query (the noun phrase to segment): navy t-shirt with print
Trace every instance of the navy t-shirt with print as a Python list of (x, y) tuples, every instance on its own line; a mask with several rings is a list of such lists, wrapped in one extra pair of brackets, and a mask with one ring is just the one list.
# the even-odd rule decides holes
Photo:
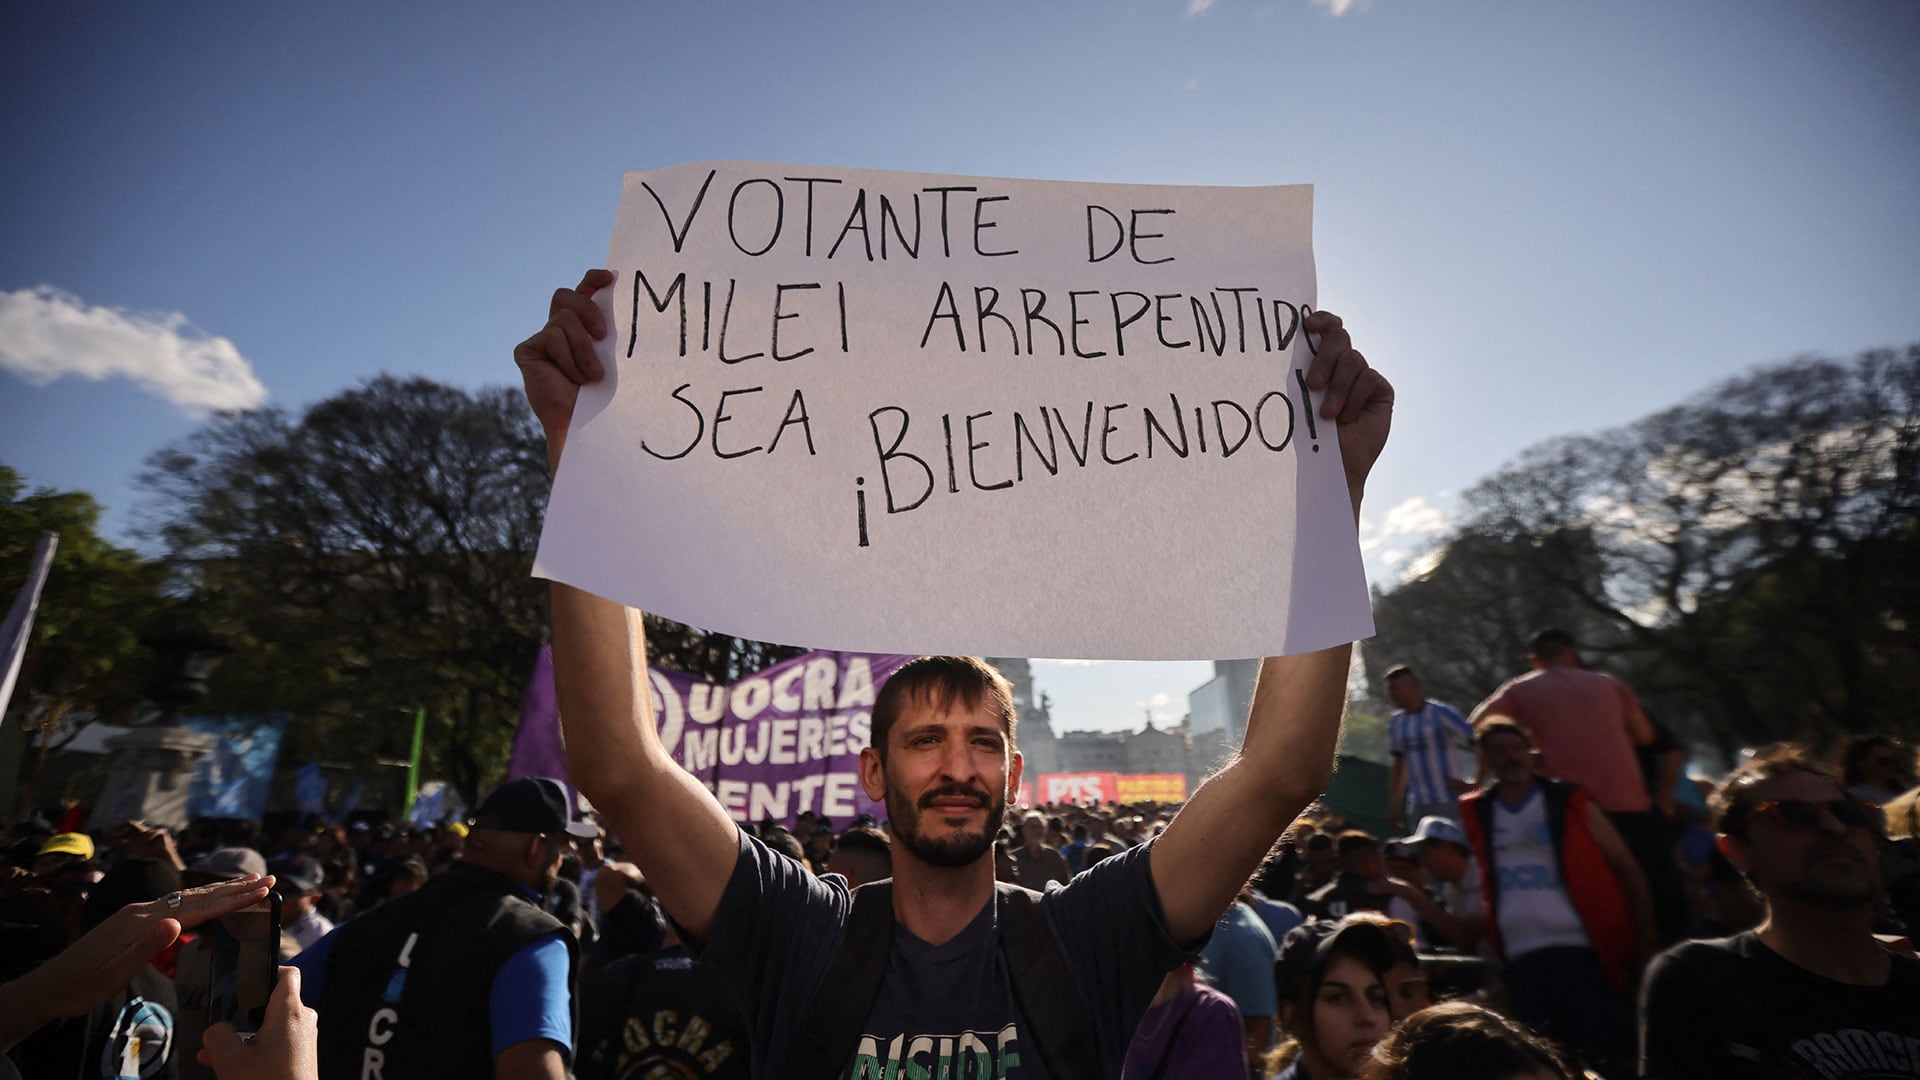
[[(1015, 1080), (1044, 1080), (1047, 1074), (1014, 1004), (1009, 973), (998, 945), (995, 905), (991, 903), (950, 941), (934, 946), (896, 925), (885, 981), (843, 1073), (845, 1080), (962, 1076)], [(776, 1076), (817, 994), (835, 992), (822, 984), (842, 939), (852, 901), (838, 878), (821, 879), (742, 831), (739, 857), (699, 959), (735, 989), (750, 1032), (755, 1076)], [(1108, 1074), (1117, 1075), (1133, 1032), (1166, 972), (1194, 954), (1172, 942), (1151, 880), (1148, 843), (1112, 858), (1046, 893), (1042, 908), (1100, 1042), (1100, 1056)]]

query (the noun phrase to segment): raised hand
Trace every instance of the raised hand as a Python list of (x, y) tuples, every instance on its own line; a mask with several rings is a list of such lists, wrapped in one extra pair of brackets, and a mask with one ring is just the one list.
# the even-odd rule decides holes
[(601, 378), (604, 372), (593, 343), (606, 335), (606, 323), (591, 298), (600, 289), (611, 285), (615, 277), (606, 269), (588, 270), (576, 288), (556, 290), (551, 301), (548, 323), (514, 349), (514, 360), (521, 372), (527, 398), (545, 432), (549, 450), (550, 469), (557, 467), (580, 387)]

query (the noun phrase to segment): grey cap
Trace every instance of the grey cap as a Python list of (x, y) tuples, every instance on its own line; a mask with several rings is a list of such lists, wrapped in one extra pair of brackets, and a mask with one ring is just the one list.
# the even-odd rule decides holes
[(1470, 846), (1460, 825), (1448, 818), (1436, 815), (1429, 815), (1422, 818), (1413, 834), (1403, 838), (1399, 842), (1415, 844), (1430, 840), (1441, 840), (1455, 844), (1465, 848)]
[(186, 869), (186, 875), (213, 880), (236, 880), (249, 874), (264, 877), (268, 872), (264, 857), (258, 852), (250, 848), (240, 847), (217, 848), (198, 858)]

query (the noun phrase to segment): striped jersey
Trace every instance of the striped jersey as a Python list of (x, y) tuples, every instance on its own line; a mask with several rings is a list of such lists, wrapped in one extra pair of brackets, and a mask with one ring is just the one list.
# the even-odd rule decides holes
[(1471, 746), (1473, 728), (1455, 708), (1429, 698), (1417, 712), (1395, 711), (1390, 718), (1390, 750), (1403, 759), (1408, 779), (1408, 796), (1415, 803), (1449, 803), (1457, 797), (1448, 786), (1448, 780), (1455, 775), (1452, 763), (1452, 748)]

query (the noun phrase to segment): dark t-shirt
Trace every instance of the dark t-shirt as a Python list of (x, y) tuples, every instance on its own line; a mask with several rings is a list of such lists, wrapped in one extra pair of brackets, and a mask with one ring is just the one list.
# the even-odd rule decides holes
[(1391, 896), (1373, 893), (1368, 886), (1368, 879), (1357, 874), (1341, 873), (1333, 881), (1311, 893), (1301, 905), (1303, 912), (1313, 918), (1335, 920), (1357, 911), (1389, 912)]
[(1694, 1077), (1843, 1080), (1920, 1077), (1920, 961), (1896, 955), (1888, 983), (1870, 988), (1837, 982), (1808, 971), (1776, 954), (1750, 932), (1730, 938), (1682, 943), (1657, 957), (1647, 971), (1641, 998), (1642, 1073), (1660, 1080), (1690, 1080)]
[[(884, 983), (842, 1077), (862, 1080), (922, 1075), (982, 1077), (997, 1080), (1044, 1080), (1046, 1073), (1014, 1005), (1009, 974), (998, 944), (995, 905), (989, 902), (969, 925), (947, 943), (932, 945), (896, 925)], [(821, 879), (742, 831), (739, 858), (716, 913), (711, 937), (699, 959), (734, 990), (750, 1032), (754, 1076), (776, 1076), (816, 995), (835, 991), (822, 985), (843, 936), (852, 902), (839, 878)], [(1149, 868), (1150, 843), (1121, 853), (1045, 894), (1043, 910), (1100, 1043), (1100, 1056), (1109, 1075), (1117, 1075), (1133, 1032), (1167, 970), (1194, 954), (1171, 942)]]
[(581, 1080), (626, 1080), (659, 1076), (743, 1079), (749, 1076), (747, 1033), (729, 993), (708, 968), (693, 962), (686, 948), (677, 946), (649, 954), (628, 956), (605, 965), (583, 979), (581, 989), (582, 1015), (576, 1074)]

